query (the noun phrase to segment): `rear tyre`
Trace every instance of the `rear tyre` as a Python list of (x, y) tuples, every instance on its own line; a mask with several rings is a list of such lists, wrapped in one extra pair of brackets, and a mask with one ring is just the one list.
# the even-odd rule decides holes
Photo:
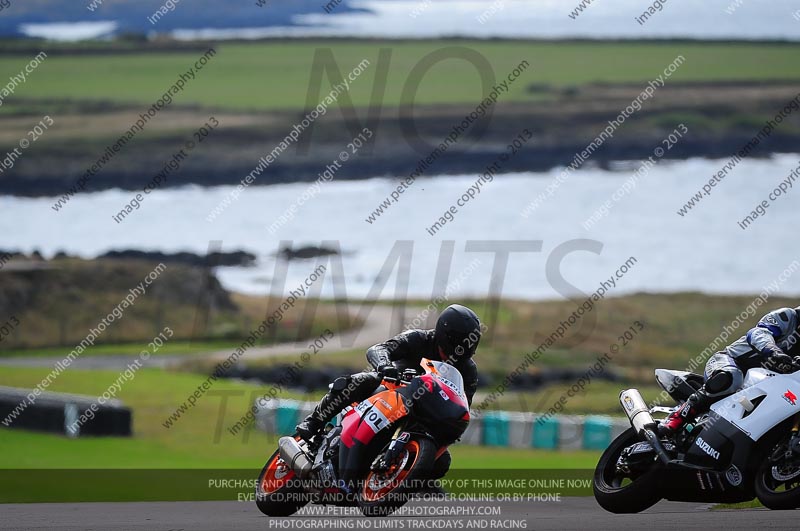
[(310, 495), (303, 490), (298, 479), (290, 468), (281, 458), (277, 449), (269, 459), (259, 475), (255, 493), (256, 503), (260, 511), (268, 516), (279, 517), (290, 516), (308, 503)]
[(612, 442), (602, 455), (595, 470), (593, 481), (593, 487), (594, 495), (599, 505), (609, 512), (621, 514), (626, 513), (638, 513), (652, 506), (661, 499), (658, 487), (659, 476), (663, 469), (655, 461), (651, 468), (641, 473), (633, 473), (625, 474), (617, 469), (616, 464), (623, 450), (640, 440), (632, 428), (625, 431)]
[(436, 445), (428, 438), (412, 438), (406, 445), (402, 453), (388, 471), (384, 473), (377, 473), (370, 470), (364, 480), (360, 483), (358, 501), (359, 508), (365, 516), (388, 516), (404, 505), (431, 475), (437, 451)]

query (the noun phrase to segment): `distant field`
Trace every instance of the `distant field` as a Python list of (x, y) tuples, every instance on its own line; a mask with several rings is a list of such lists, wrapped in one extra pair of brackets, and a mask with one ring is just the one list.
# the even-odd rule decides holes
[[(753, 300), (753, 296), (708, 295), (695, 292), (664, 294), (639, 293), (604, 299), (584, 321), (585, 330), (569, 332), (538, 358), (533, 371), (543, 368), (588, 368), (614, 344), (620, 343), (619, 337), (637, 320), (643, 324), (643, 330), (612, 357), (611, 367), (629, 378), (650, 384), (654, 383), (652, 369), (660, 367), (685, 368), (690, 360), (706, 348)], [(567, 300), (527, 301), (508, 299), (501, 302), (497, 310), (497, 320), (492, 320), (492, 309), (486, 300), (465, 300), (459, 301), (473, 308), (491, 330), (481, 341), (476, 359), (481, 374), (490, 375), (498, 382), (519, 363), (524, 355), (534, 349), (577, 309), (579, 302)], [(357, 369), (366, 365), (364, 352), (352, 351), (326, 353), (318, 358), (317, 364), (342, 368)], [(731, 342), (747, 332), (768, 309), (795, 306), (797, 302), (794, 298), (773, 296), (770, 301), (731, 333)], [(293, 356), (277, 356), (252, 362), (253, 366), (268, 366), (294, 363)], [(424, 300), (413, 303), (424, 306)]]
[[(429, 53), (450, 46), (468, 47), (485, 56), (499, 81), (524, 59), (531, 65), (507, 95), (502, 96), (503, 101), (522, 101), (547, 98), (547, 87), (566, 87), (597, 83), (645, 82), (657, 76), (680, 54), (687, 60), (671, 78), (672, 82), (799, 80), (800, 44), (703, 43), (672, 42), (654, 43), (429, 41), (413, 42), (366, 41), (296, 41), (292, 42), (224, 43), (217, 46), (218, 53), (176, 99), (179, 104), (194, 104), (233, 109), (300, 109), (304, 107), (315, 50), (330, 47), (343, 75), (365, 58), (372, 64), (352, 85), (350, 93), (356, 106), (368, 105), (378, 69), (378, 52), (382, 47), (391, 49), (384, 104), (394, 106), (400, 103), (402, 90), (414, 66)], [(196, 52), (50, 56), (17, 91), (14, 97), (41, 99), (72, 99), (150, 104), (167, 90), (181, 72), (188, 70), (200, 54)], [(462, 59), (446, 59), (432, 67), (421, 82), (414, 102), (420, 104), (445, 104), (476, 103), (482, 96), (477, 68)], [(22, 56), (0, 57), (0, 79), (5, 79), (19, 71), (29, 59)], [(329, 83), (323, 76), (322, 95), (328, 91)], [(528, 91), (531, 85), (538, 86), (538, 91)], [(13, 106), (14, 96), (5, 102)]]

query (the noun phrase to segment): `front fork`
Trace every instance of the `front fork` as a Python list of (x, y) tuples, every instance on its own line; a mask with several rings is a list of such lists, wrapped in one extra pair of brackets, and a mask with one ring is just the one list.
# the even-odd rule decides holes
[(785, 458), (800, 457), (800, 413), (795, 416), (793, 426), (791, 430), (791, 434), (787, 448)]
[(393, 434), (392, 439), (386, 451), (376, 457), (371, 466), (371, 470), (378, 472), (387, 471), (391, 465), (401, 454), (411, 437), (410, 432), (404, 431), (405, 423), (401, 422)]

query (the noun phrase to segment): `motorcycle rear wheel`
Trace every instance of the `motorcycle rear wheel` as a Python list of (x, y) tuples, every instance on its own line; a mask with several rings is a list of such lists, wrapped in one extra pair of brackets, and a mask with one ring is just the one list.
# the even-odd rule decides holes
[(268, 516), (277, 517), (290, 516), (308, 503), (310, 494), (305, 492), (299, 484), (299, 480), (291, 469), (281, 458), (277, 449), (268, 460), (259, 475), (255, 491), (256, 504), (261, 512)]
[(593, 481), (593, 489), (595, 498), (600, 506), (610, 512), (619, 514), (636, 513), (643, 511), (662, 499), (658, 488), (659, 474), (664, 470), (656, 461), (649, 470), (637, 476), (625, 476), (617, 470), (616, 463), (623, 449), (639, 441), (639, 439), (632, 428), (627, 430), (617, 437), (603, 453), (595, 470)]

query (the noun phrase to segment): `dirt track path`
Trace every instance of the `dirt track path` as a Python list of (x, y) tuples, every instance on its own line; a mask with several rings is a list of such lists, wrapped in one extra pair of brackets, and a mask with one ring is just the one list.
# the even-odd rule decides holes
[[(323, 351), (325, 355), (353, 349), (365, 349), (397, 333), (397, 327), (391, 306), (376, 305), (369, 312), (360, 328), (345, 331), (327, 347)], [(75, 369), (122, 370), (139, 358), (135, 355), (104, 355), (101, 354), (76, 358), (70, 366)], [(233, 353), (232, 349), (198, 354), (185, 354), (154, 356), (145, 362), (143, 366), (164, 368), (180, 366), (185, 361), (206, 359), (222, 361)], [(302, 341), (248, 349), (240, 359), (243, 362), (281, 355), (299, 355), (307, 349), (309, 343)], [(64, 357), (13, 357), (0, 359), (0, 366), (19, 367), (52, 367)], [(406, 308), (406, 315), (409, 321), (420, 312), (421, 308)], [(358, 309), (352, 306), (348, 311), (355, 315)]]

